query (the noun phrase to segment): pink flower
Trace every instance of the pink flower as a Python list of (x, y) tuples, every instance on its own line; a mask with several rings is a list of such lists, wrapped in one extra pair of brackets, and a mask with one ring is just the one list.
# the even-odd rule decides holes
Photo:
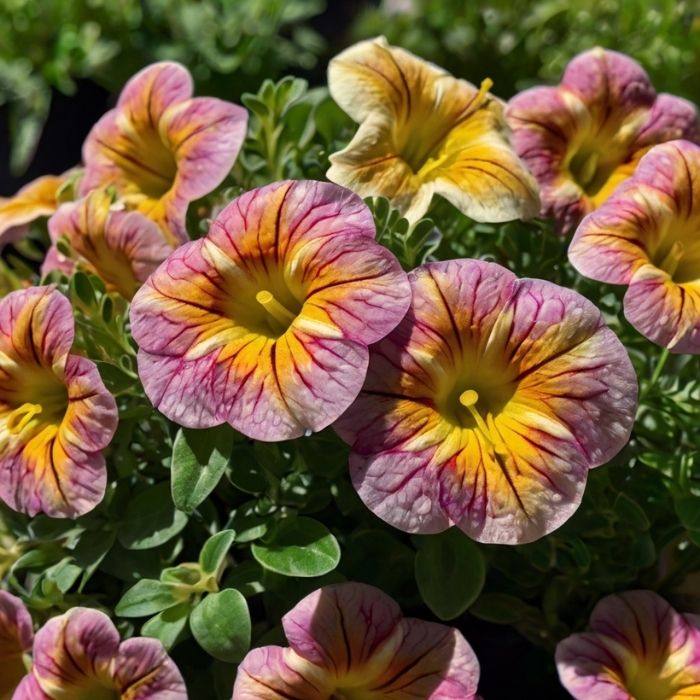
[(33, 647), (33, 667), (14, 693), (13, 700), (111, 700), (187, 700), (186, 688), (180, 673), (158, 640), (137, 637), (121, 642), (117, 629), (104, 613), (91, 609), (76, 607), (62, 615), (51, 619), (37, 632)]
[(668, 700), (700, 696), (700, 618), (695, 615), (677, 613), (662, 597), (650, 591), (636, 590), (608, 596), (601, 600), (593, 610), (590, 620), (590, 631), (572, 635), (557, 644), (556, 662), (562, 684), (578, 700)]
[(206, 195), (220, 184), (232, 168), (246, 133), (247, 114), (244, 109), (234, 104), (213, 98), (192, 98), (193, 87), (191, 75), (182, 65), (171, 62), (162, 62), (148, 66), (132, 77), (123, 89), (116, 107), (104, 115), (92, 129), (83, 147), (85, 174), (80, 187), (82, 196), (98, 186), (113, 185), (127, 204), (159, 224), (169, 243), (174, 244), (186, 241), (185, 216), (189, 202)]
[(0, 591), (0, 700), (8, 700), (26, 672), (23, 656), (31, 650), (33, 637), (32, 620), (26, 608), (20, 599), (4, 591)]
[(561, 83), (555, 87), (535, 87), (516, 95), (509, 103), (506, 115), (513, 130), (513, 142), (516, 150), (539, 182), (542, 201), (542, 215), (554, 218), (562, 234), (572, 231), (583, 217), (601, 205), (621, 182), (631, 175), (643, 154), (653, 145), (678, 138), (700, 141), (700, 125), (696, 108), (690, 102), (667, 94), (657, 95), (644, 70), (631, 58), (617, 52), (596, 48), (576, 56), (568, 65)]
[(403, 617), (397, 604), (380, 590), (364, 584), (346, 583), (320, 589), (303, 599), (281, 621), (290, 647), (268, 646), (252, 650), (240, 664), (233, 692), (233, 700), (281, 700), (293, 698), (308, 700), (326, 700), (330, 698), (371, 698), (375, 700), (399, 700), (405, 698), (420, 698), (424, 700), (471, 700), (475, 699), (479, 675), (479, 665), (473, 651), (459, 631), (444, 625)]

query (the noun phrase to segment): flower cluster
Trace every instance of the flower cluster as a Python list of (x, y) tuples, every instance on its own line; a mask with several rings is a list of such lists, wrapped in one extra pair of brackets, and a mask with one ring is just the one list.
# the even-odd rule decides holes
[[(124, 641), (97, 597), (86, 607), (61, 600), (79, 576), (52, 588), (40, 578), (20, 593), (43, 622), (35, 635), (31, 616), (21, 599), (0, 590), (0, 696), (19, 700), (102, 699), (180, 700), (188, 697), (182, 674), (166, 651), (190, 634), (222, 663), (238, 663), (233, 700), (327, 700), (334, 698), (469, 700), (478, 698), (479, 663), (461, 632), (445, 625), (404, 617), (396, 601), (370, 584), (336, 581), (305, 596), (281, 619), (288, 646), (263, 645), (250, 651), (250, 620), (236, 632), (243, 654), (225, 629), (249, 579), (221, 580), (231, 542), (259, 540), (248, 564), (293, 577), (328, 574), (334, 566), (303, 573), (310, 551), (332, 558), (334, 537), (311, 531), (297, 541), (289, 533), (343, 495), (340, 482), (304, 511), (294, 499), (326, 466), (311, 465), (287, 442), (331, 428), (343, 442), (356, 503), (400, 531), (432, 536), (454, 527), (460, 542), (517, 545), (539, 540), (565, 524), (580, 507), (590, 470), (608, 463), (628, 444), (638, 410), (638, 382), (628, 351), (594, 297), (546, 280), (521, 278), (502, 264), (477, 258), (432, 259), (406, 271), (379, 232), (367, 197), (383, 197), (399, 212), (404, 242), (421, 227), (436, 194), (455, 207), (454, 215), (492, 224), (541, 216), (553, 219), (560, 235), (575, 230), (568, 252), (570, 266), (593, 280), (627, 286), (623, 313), (642, 336), (676, 353), (700, 354), (700, 145), (700, 125), (695, 107), (680, 98), (656, 94), (642, 68), (624, 55), (596, 48), (572, 60), (559, 87), (533, 87), (504, 104), (485, 77), (477, 87), (379, 38), (352, 46), (330, 61), (329, 94), (358, 126), (348, 144), (328, 157), (327, 182), (305, 179), (273, 181), (231, 197), (221, 184), (242, 185), (231, 172), (245, 139), (247, 112), (233, 103), (194, 96), (191, 76), (179, 63), (159, 62), (136, 74), (86, 138), (81, 169), (39, 179), (0, 203), (0, 247), (30, 235), (31, 222), (48, 216), (41, 281), (0, 298), (0, 498), (5, 508), (26, 515), (25, 541), (42, 536), (32, 516), (81, 519), (81, 532), (97, 529), (93, 572), (103, 561), (149, 593), (123, 617), (155, 614), (142, 634)], [(591, 615), (591, 630), (560, 641), (556, 657), (562, 683), (577, 699), (669, 698), (700, 694), (700, 631), (694, 615), (680, 615), (655, 593), (634, 590), (602, 599)], [(157, 581), (125, 569), (109, 549), (116, 540), (124, 551), (154, 550), (185, 529), (187, 517), (212, 493), (225, 471), (224, 503), (233, 487), (257, 497), (267, 486), (274, 497), (249, 504), (233, 497), (224, 528), (202, 507), (196, 526), (223, 539), (203, 548), (198, 562), (165, 568)], [(108, 335), (119, 305), (121, 359), (90, 352), (82, 303), (73, 306), (65, 292), (81, 284), (94, 279), (101, 295), (98, 332)], [(162, 496), (164, 455), (128, 461), (134, 435), (135, 454), (172, 445), (172, 492), (178, 512)], [(230, 458), (235, 443), (271, 462), (261, 475)], [(122, 512), (142, 505), (153, 531), (139, 539)], [(196, 200), (199, 219), (211, 216), (201, 238), (188, 231), (188, 206)], [(65, 529), (59, 536), (72, 555), (51, 564), (65, 567), (85, 556)], [(293, 482), (272, 456), (302, 464)], [(287, 545), (299, 554), (299, 570), (278, 558)], [(7, 564), (10, 581), (25, 563), (19, 555)], [(178, 474), (195, 464), (195, 476), (175, 485)], [(183, 547), (158, 553), (171, 564)], [(47, 590), (55, 596), (47, 606), (36, 603)], [(226, 638), (215, 646), (201, 629)], [(285, 444), (273, 454), (258, 442)], [(276, 588), (272, 577), (252, 591)]]

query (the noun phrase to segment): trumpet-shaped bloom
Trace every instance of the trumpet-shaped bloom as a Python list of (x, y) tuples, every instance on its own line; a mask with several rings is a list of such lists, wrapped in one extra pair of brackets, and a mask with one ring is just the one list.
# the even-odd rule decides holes
[(9, 700), (20, 681), (26, 673), (23, 657), (25, 653), (30, 651), (33, 637), (32, 620), (26, 608), (20, 599), (4, 591), (0, 591), (0, 700)]
[(332, 698), (370, 698), (374, 700), (406, 700), (411, 697), (432, 700), (474, 700), (479, 677), (479, 664), (471, 648), (458, 630), (444, 625), (403, 617), (397, 604), (380, 590), (364, 584), (346, 583), (319, 589), (305, 598), (283, 618), (282, 624), (290, 647), (268, 646), (252, 650), (240, 664), (232, 700), (281, 700), (291, 698), (310, 700), (328, 700)]
[(590, 619), (590, 631), (570, 636), (557, 644), (556, 661), (562, 685), (578, 700), (670, 700), (700, 696), (700, 619), (697, 615), (679, 614), (662, 598), (652, 591), (637, 590), (605, 597), (595, 607)]
[(90, 609), (77, 607), (60, 616), (52, 618), (37, 632), (33, 647), (33, 667), (16, 690), (13, 700), (158, 700), (187, 700), (186, 688), (180, 672), (157, 640), (137, 637), (121, 642), (119, 634), (113, 623), (104, 613)]
[[(167, 243), (157, 225), (140, 213), (111, 210), (112, 198), (104, 189), (96, 189), (79, 202), (63, 204), (51, 218), (48, 225), (53, 244), (47, 255), (42, 270), (44, 274), (54, 269), (60, 269), (70, 274), (76, 267), (90, 271), (101, 278), (109, 291), (116, 291), (129, 300), (148, 276), (172, 251), (172, 246)], [(57, 243), (64, 236), (71, 250), (71, 259), (58, 252)]]
[(540, 184), (544, 216), (554, 217), (561, 233), (572, 231), (584, 216), (601, 205), (621, 182), (631, 175), (643, 154), (653, 145), (674, 139), (700, 140), (700, 128), (697, 111), (692, 103), (667, 94), (656, 94), (645, 71), (632, 59), (620, 53), (597, 48), (578, 55), (568, 65), (558, 87), (535, 87), (516, 95), (509, 103), (506, 114), (512, 128), (514, 146)]
[(58, 208), (57, 193), (65, 182), (65, 176), (57, 176), (50, 175), (40, 177), (22, 188), (11, 198), (0, 198), (0, 248), (6, 244), (14, 242), (25, 236), (28, 231), (28, 225), (33, 221), (43, 216), (50, 216)]
[(542, 280), (520, 279), (497, 264), (472, 259), (427, 264), (409, 274), (413, 292), (412, 306), (399, 326), (372, 350), (366, 383), (356, 401), (335, 427), (352, 448), (350, 466), (352, 480), (361, 498), (376, 515), (407, 532), (435, 533), (455, 525), (478, 541), (511, 544), (532, 541), (561, 525), (578, 508), (589, 469), (608, 461), (627, 441), (635, 414), (637, 381), (626, 351), (594, 306), (577, 293)]
[(331, 183), (289, 182), (276, 183), (244, 194), (221, 212), (204, 238), (180, 247), (157, 269), (135, 296), (131, 308), (132, 332), (139, 346), (139, 372), (148, 397), (162, 413), (183, 426), (201, 428), (227, 423), (252, 438), (264, 440), (285, 440), (327, 427), (350, 405), (362, 386), (368, 360), (367, 345), (380, 339), (398, 323), (408, 307), (410, 294), (407, 278), (392, 255), (374, 241), (375, 230), (371, 213), (357, 196)]
[(634, 174), (602, 207), (586, 217), (577, 230), (569, 250), (569, 259), (579, 272), (598, 281), (629, 285), (624, 298), (624, 315), (638, 331), (655, 343), (681, 353), (700, 353), (700, 147), (686, 141), (674, 141), (654, 147), (642, 159)]
[(185, 215), (189, 202), (206, 195), (219, 185), (232, 168), (246, 133), (247, 113), (242, 107), (213, 98), (192, 98), (193, 86), (190, 74), (182, 65), (170, 62), (160, 62), (147, 67), (131, 78), (122, 91), (116, 107), (104, 115), (92, 129), (83, 147), (85, 171), (80, 190), (83, 195), (99, 186), (114, 185), (126, 203), (158, 223), (170, 243), (186, 242)]
[(539, 206), (536, 183), (511, 148), (501, 102), (488, 92), (492, 82), (486, 79), (479, 89), (400, 48), (392, 47), (382, 37), (357, 43), (330, 61), (328, 75), (329, 90), (336, 102), (360, 127), (346, 148), (330, 157), (332, 165), (327, 175), (329, 179), (362, 195), (387, 197), (411, 222), (419, 219), (428, 209), (434, 194), (441, 195), (466, 215), (478, 221), (497, 222), (536, 216)]
[(74, 336), (74, 323), (70, 304), (64, 296), (51, 287), (35, 287), (10, 293), (0, 301), (0, 498), (13, 509), (32, 515), (42, 512), (53, 517), (75, 517), (92, 509), (103, 498), (106, 482), (106, 469), (101, 450), (108, 445), (116, 429), (117, 411), (114, 399), (104, 386), (94, 364), (85, 358), (70, 354)]

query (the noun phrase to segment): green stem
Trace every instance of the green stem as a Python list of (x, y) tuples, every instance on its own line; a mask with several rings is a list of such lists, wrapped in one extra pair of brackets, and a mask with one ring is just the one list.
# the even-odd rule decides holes
[(654, 388), (660, 377), (667, 360), (670, 354), (668, 348), (664, 348), (659, 357), (656, 366), (649, 382), (642, 393), (642, 398), (645, 398), (652, 390)]

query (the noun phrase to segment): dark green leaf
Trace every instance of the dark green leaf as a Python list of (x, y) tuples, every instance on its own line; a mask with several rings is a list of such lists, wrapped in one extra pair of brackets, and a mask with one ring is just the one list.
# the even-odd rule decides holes
[(217, 574), (225, 561), (225, 558), (234, 540), (234, 530), (224, 530), (209, 538), (205, 543), (200, 553), (199, 559), (200, 567), (203, 573), (208, 574)]

